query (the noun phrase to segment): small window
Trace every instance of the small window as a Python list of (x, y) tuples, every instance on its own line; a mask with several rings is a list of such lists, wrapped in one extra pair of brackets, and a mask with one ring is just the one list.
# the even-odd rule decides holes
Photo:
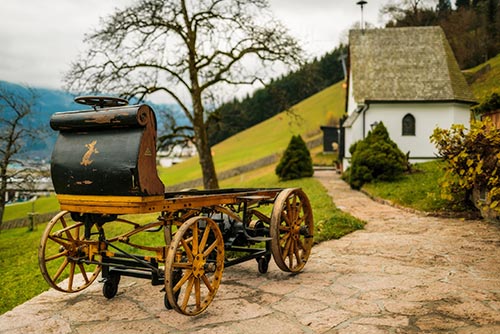
[(415, 136), (415, 118), (413, 115), (409, 114), (408, 114), (404, 116), (402, 122), (402, 135), (405, 136)]

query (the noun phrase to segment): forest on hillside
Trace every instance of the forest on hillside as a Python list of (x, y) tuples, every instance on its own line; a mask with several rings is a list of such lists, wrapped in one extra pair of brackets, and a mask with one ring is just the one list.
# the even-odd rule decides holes
[[(498, 33), (500, 26), (500, 0), (457, 0), (452, 4), (451, 0), (389, 0), (380, 10), (386, 23), (386, 28), (412, 26), (438, 26), (442, 27), (453, 50), (461, 69), (470, 68), (486, 61), (500, 52), (500, 37)], [(347, 46), (341, 45), (332, 51), (319, 58), (305, 64), (301, 69), (274, 80), (267, 86), (242, 99), (235, 99), (222, 105), (211, 114), (208, 123), (208, 128), (210, 144), (214, 145), (233, 135), (269, 118), (282, 111), (288, 109), (298, 102), (343, 79), (344, 75), (340, 57), (347, 54)]]
[(500, 0), (456, 0), (453, 7), (451, 0), (395, 0), (389, 2), (381, 8), (381, 12), (387, 21), (386, 27), (425, 26), (441, 26), (445, 33), (459, 65), (462, 70), (473, 67), (486, 61), (500, 52)]

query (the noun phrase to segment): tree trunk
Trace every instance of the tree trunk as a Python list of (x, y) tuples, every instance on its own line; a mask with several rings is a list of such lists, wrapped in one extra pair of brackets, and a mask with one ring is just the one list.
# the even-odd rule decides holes
[(5, 208), (6, 203), (5, 202), (6, 190), (6, 178), (3, 176), (6, 175), (6, 169), (2, 168), (1, 172), (0, 172), (2, 176), (0, 179), (0, 228), (3, 222), (3, 219)]
[(194, 127), (196, 142), (196, 146), (199, 156), (199, 162), (201, 166), (203, 177), (203, 183), (205, 189), (218, 189), (219, 187), (216, 173), (211, 150), (210, 146), (208, 143), (208, 138), (206, 128), (204, 124), (199, 117), (195, 117)]
[(204, 121), (204, 108), (202, 104), (202, 99), (196, 75), (192, 75), (193, 89), (192, 93), (193, 111), (193, 127), (195, 134), (195, 143), (199, 156), (199, 162), (201, 166), (203, 178), (204, 189), (218, 189), (219, 187), (213, 159), (210, 145), (208, 141), (208, 135), (206, 125)]

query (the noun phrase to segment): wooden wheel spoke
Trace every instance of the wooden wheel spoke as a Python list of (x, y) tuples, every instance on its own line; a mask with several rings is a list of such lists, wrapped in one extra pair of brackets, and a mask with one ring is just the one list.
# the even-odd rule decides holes
[(294, 244), (296, 244), (294, 248), (294, 253), (297, 263), (297, 265), (301, 265), (303, 263), (299, 248), (297, 244), (297, 242)]
[(193, 286), (195, 278), (194, 276), (191, 276), (189, 279), (187, 286), (184, 293), (184, 296), (181, 308), (184, 310), (186, 309), (188, 304), (191, 293)]
[(297, 210), (297, 215), (295, 220), (295, 224), (298, 225), (302, 225), (305, 221), (306, 217), (305, 215), (301, 215), (301, 212), (303, 212), (299, 210), (298, 212)]
[(68, 254), (68, 250), (64, 250), (63, 252), (57, 253), (55, 254), (44, 258), (45, 261), (48, 262), (52, 261), (59, 258), (67, 255)]
[(200, 309), (201, 307), (201, 295), (200, 280), (199, 278), (195, 278), (195, 295), (196, 309)]
[(75, 240), (80, 240), (81, 236), (80, 235), (80, 230), (81, 232), (80, 226), (77, 226), (75, 232)]
[(199, 235), (199, 231), (198, 224), (193, 224), (192, 227), (192, 234), (193, 232), (192, 241), (192, 251), (193, 255), (197, 255), (199, 252), (199, 238), (198, 240)]
[(85, 281), (85, 283), (89, 283), (89, 280), (85, 269), (83, 265), (84, 264), (79, 263), (78, 266), (83, 277)]
[(211, 254), (213, 250), (214, 252), (214, 250), (218, 245), (219, 241), (217, 240), (215, 240), (210, 246), (206, 248), (206, 249), (203, 253), (204, 256), (207, 257)]
[(290, 239), (291, 234), (289, 233), (285, 234), (280, 237), (280, 244), (283, 245), (284, 248), (286, 244), (289, 240), (290, 241), (291, 237)]
[(293, 255), (294, 257), (293, 249), (294, 245), (293, 247), (294, 240), (293, 239), (289, 239), (291, 240), (289, 249), (288, 250), (287, 255), (289, 262), (289, 267), (292, 268), (293, 268)]
[(289, 198), (287, 198), (286, 201), (286, 208), (285, 210), (287, 214), (288, 215), (292, 210), (291, 204)]
[(175, 268), (180, 269), (192, 269), (193, 267), (193, 263), (191, 262), (183, 262), (185, 263), (177, 262), (179, 263), (174, 263), (171, 265)]
[(306, 250), (306, 249), (301, 239), (299, 239), (301, 238), (297, 239), (296, 244), (297, 242), (297, 249)]
[(298, 201), (300, 202), (296, 202), (295, 207), (295, 213), (294, 220), (297, 224), (300, 219), (300, 213), (301, 213), (303, 208), (301, 207), (303, 206), (302, 202)]
[(192, 262), (194, 258), (193, 253), (189, 245), (187, 240), (185, 239), (181, 239), (181, 243), (183, 247), (190, 262)]
[(290, 198), (287, 198), (286, 201), (286, 206), (285, 215), (287, 222), (289, 225), (293, 223), (293, 211), (294, 209), (290, 200)]
[(48, 238), (49, 239), (62, 246), (66, 249), (72, 248), (71, 247), (71, 240), (63, 239), (59, 237), (53, 235), (49, 235)]
[(204, 274), (203, 276), (202, 274), (202, 279), (205, 285), (211, 294), (214, 292), (214, 289), (208, 277)]
[(53, 279), (54, 282), (58, 279), (69, 263), (69, 262), (66, 257), (63, 262), (54, 275), (52, 279)]
[(283, 257), (287, 257), (288, 256), (290, 252), (290, 248), (292, 244), (293, 240), (292, 238), (287, 238), (287, 239), (284, 246), (283, 251)]
[(173, 292), (177, 292), (186, 282), (187, 281), (192, 277), (192, 272), (191, 270), (187, 270), (186, 272), (173, 288)]
[(284, 211), (282, 218), (286, 225), (287, 226), (291, 226), (293, 222), (293, 221), (290, 217), (290, 211), (286, 211), (285, 213)]
[(289, 226), (280, 225), (279, 227), (279, 231), (282, 232), (289, 232), (291, 231), (291, 227)]
[(75, 273), (75, 264), (72, 260), (70, 263), (70, 270), (68, 282), (68, 289), (69, 291), (73, 291), (73, 285)]
[(210, 226), (207, 225), (204, 231), (202, 238), (201, 242), (200, 240), (199, 248), (202, 252), (206, 245), (206, 243), (207, 241), (211, 230)]
[(60, 220), (62, 225), (64, 229), (63, 229), (68, 238), (68, 239), (73, 240), (74, 240), (72, 235), (71, 234), (71, 233), (68, 228), (66, 221), (64, 217), (61, 217)]

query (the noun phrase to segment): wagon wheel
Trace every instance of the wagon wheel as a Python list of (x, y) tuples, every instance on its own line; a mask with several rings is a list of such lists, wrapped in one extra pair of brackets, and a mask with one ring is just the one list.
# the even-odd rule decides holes
[(211, 219), (204, 217), (192, 217), (182, 224), (176, 233), (168, 249), (165, 266), (165, 287), (168, 304), (181, 314), (190, 315), (197, 315), (206, 309), (213, 299), (221, 282), (224, 263), (224, 243), (222, 234), (217, 224)]
[(97, 232), (102, 233), (102, 229), (95, 224), (92, 228), (91, 239), (85, 240), (84, 236), (84, 224), (80, 222), (73, 222), (68, 211), (60, 211), (48, 224), (42, 236), (38, 253), (39, 266), (43, 277), (54, 289), (64, 292), (75, 292), (83, 290), (91, 284), (97, 277), (101, 270), (101, 265), (95, 262), (91, 263), (99, 255), (97, 252), (99, 244)]
[(295, 188), (291, 189), (286, 189), (280, 192), (274, 204), (272, 212), (270, 229), (271, 245), (271, 251), (276, 264), (281, 270), (289, 272), (298, 272), (302, 270), (310, 254), (313, 242), (313, 233), (314, 229), (313, 220), (313, 215), (310, 203), (306, 195), (301, 189)]

